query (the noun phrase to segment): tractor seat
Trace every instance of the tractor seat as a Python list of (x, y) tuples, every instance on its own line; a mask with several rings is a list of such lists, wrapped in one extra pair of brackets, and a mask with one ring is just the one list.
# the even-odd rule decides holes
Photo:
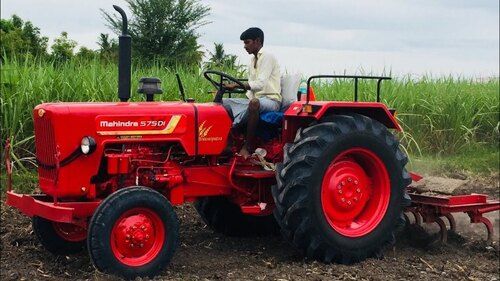
[(283, 123), (284, 113), (294, 101), (297, 101), (297, 95), (302, 76), (301, 74), (289, 74), (281, 76), (281, 85), (282, 105), (280, 111), (271, 112), (267, 112), (260, 115), (260, 121), (257, 130), (256, 134), (262, 139), (266, 141), (278, 137), (280, 133), (281, 129)]
[(270, 124), (270, 125), (281, 126), (282, 120), (283, 120), (284, 112), (280, 111), (272, 111), (270, 112), (266, 112), (262, 114), (260, 114), (260, 122), (264, 122)]
[(301, 80), (302, 74), (288, 74), (282, 76), (280, 82), (281, 86), (282, 104), (280, 111), (274, 112), (267, 112), (260, 115), (260, 121), (274, 126), (281, 127), (282, 122), (284, 113), (293, 102), (297, 100), (297, 94)]

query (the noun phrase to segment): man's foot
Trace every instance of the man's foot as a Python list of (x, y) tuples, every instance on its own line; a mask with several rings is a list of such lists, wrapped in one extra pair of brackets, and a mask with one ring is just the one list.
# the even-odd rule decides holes
[(250, 153), (247, 148), (246, 145), (243, 145), (243, 146), (240, 151), (239, 154), (241, 156), (245, 158), (243, 159), (247, 159), (250, 155)]

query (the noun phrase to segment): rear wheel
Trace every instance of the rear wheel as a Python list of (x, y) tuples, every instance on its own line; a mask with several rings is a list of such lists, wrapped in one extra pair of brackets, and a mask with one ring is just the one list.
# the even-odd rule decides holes
[(285, 147), (284, 163), (277, 166), (277, 185), (272, 189), (276, 203), (275, 216), (282, 228), (282, 232), (286, 238), (307, 256), (327, 262), (335, 261), (343, 263), (357, 262), (368, 257), (380, 255), (383, 246), (394, 241), (394, 231), (399, 222), (403, 205), (406, 203), (404, 188), (412, 181), (404, 167), (407, 162), (407, 157), (399, 148), (399, 143), (386, 127), (376, 121), (361, 115), (336, 115), (327, 122), (314, 125), (299, 132), (294, 143)]
[(85, 247), (86, 229), (76, 225), (67, 223), (54, 222), (40, 217), (34, 216), (32, 219), (32, 227), (35, 234), (44, 248), (55, 254), (62, 254), (62, 255), (78, 253)]
[(230, 236), (259, 236), (270, 235), (279, 233), (279, 228), (273, 215), (272, 214), (261, 216), (253, 216), (242, 213), (240, 207), (230, 201), (225, 197), (205, 197), (195, 201), (195, 208), (205, 223), (215, 231)]
[(138, 276), (153, 276), (160, 272), (170, 261), (178, 244), (179, 226), (177, 217), (169, 201), (161, 194), (151, 189), (143, 187), (131, 187), (117, 191), (106, 198), (99, 206), (92, 217), (89, 228), (88, 247), (91, 259), (97, 269), (103, 272), (119, 275), (128, 278), (134, 278)]

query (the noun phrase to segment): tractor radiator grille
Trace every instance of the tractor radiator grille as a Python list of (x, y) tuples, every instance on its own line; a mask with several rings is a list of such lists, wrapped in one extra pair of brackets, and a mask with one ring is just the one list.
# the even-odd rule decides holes
[(47, 116), (38, 118), (38, 115), (35, 119), (35, 136), (36, 154), (38, 165), (38, 169), (39, 177), (47, 179), (47, 180), (56, 181), (57, 177), (56, 162), (56, 155), (57, 151), (56, 146), (54, 130), (51, 121)]

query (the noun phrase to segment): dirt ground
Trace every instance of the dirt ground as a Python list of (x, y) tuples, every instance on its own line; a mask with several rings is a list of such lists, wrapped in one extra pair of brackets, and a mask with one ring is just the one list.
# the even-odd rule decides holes
[[(458, 234), (450, 235), (448, 245), (434, 241), (425, 246), (415, 243), (424, 233), (403, 231), (398, 237), (398, 242), (393, 247), (387, 248), (383, 259), (370, 259), (354, 265), (324, 264), (304, 259), (279, 237), (241, 238), (230, 238), (214, 233), (201, 221), (192, 205), (186, 205), (177, 209), (181, 225), (180, 235), (181, 243), (171, 263), (157, 280), (345, 280), (406, 280), (410, 279), (431, 280), (500, 280), (499, 229), (499, 212), (491, 213), (488, 216), (495, 225), (496, 234), (492, 244), (487, 244), (484, 240), (486, 236), (483, 224), (469, 224), (467, 215), (457, 216)], [(95, 271), (86, 252), (73, 256), (55, 256), (44, 250), (36, 240), (31, 228), (30, 220), (2, 204), (0, 239), (2, 246), (1, 255), (0, 280), (117, 280), (116, 277), (107, 276)], [(443, 193), (485, 192), (498, 199), (498, 176), (493, 179), (479, 180), (462, 180), (439, 178), (426, 180), (421, 186), (430, 190), (445, 186)], [(427, 233), (435, 233), (437, 226), (426, 226)]]

